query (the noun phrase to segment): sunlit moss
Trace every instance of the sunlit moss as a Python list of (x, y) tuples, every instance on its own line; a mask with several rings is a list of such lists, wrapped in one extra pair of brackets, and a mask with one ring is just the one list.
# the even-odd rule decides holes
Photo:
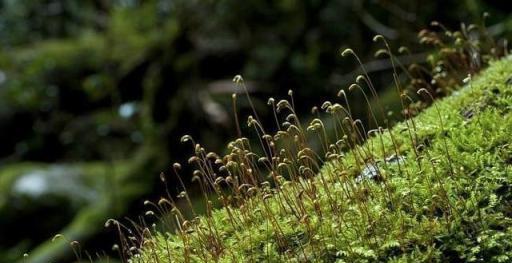
[[(238, 262), (309, 262), (364, 262), (457, 261), (506, 262), (512, 259), (512, 242), (511, 178), (512, 148), (509, 144), (509, 132), (512, 128), (512, 89), (507, 81), (512, 74), (509, 58), (494, 63), (451, 96), (441, 100), (415, 118), (398, 124), (389, 132), (376, 133), (364, 144), (324, 165), (319, 175), (312, 180), (300, 179), (281, 184), (277, 192), (262, 184), (242, 206), (212, 211), (211, 216), (201, 216), (189, 221), (183, 221), (177, 216), (173, 216), (183, 228), (172, 235), (146, 232), (141, 256), (132, 257), (133, 262), (195, 262), (199, 261)], [(379, 178), (356, 180), (368, 165), (375, 165)]]

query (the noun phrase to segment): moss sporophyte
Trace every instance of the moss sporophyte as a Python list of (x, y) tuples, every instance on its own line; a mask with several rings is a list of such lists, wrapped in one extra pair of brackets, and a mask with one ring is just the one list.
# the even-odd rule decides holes
[[(168, 231), (157, 231), (157, 226), (140, 226), (127, 228), (116, 221), (109, 221), (109, 226), (116, 226), (122, 234), (119, 246), (123, 259), (133, 262), (459, 262), (512, 262), (512, 186), (510, 132), (512, 128), (512, 86), (507, 81), (512, 75), (507, 50), (489, 39), (485, 30), (473, 25), (465, 26), (459, 31), (449, 31), (435, 21), (432, 26), (443, 28), (440, 32), (423, 30), (419, 40), (438, 49), (427, 58), (428, 64), (402, 65), (382, 35), (373, 39), (384, 46), (375, 55), (387, 57), (392, 66), (393, 85), (400, 103), (402, 122), (393, 125), (374, 85), (362, 62), (352, 49), (341, 51), (342, 56), (354, 57), (361, 66), (361, 73), (348, 88), (339, 90), (337, 97), (313, 108), (314, 118), (302, 118), (297, 115), (292, 91), (282, 100), (268, 99), (275, 121), (274, 129), (263, 126), (240, 75), (233, 79), (247, 99), (253, 110), (246, 123), (254, 132), (256, 141), (243, 136), (241, 127), (237, 128), (238, 138), (227, 145), (228, 153), (224, 156), (208, 151), (190, 136), (183, 136), (182, 142), (192, 144), (193, 155), (188, 161), (194, 170), (191, 178), (180, 176), (181, 164), (174, 164), (172, 168), (178, 180), (178, 196), (169, 194), (157, 202), (145, 201), (148, 208), (145, 216), (161, 215), (161, 223)], [(185, 187), (184, 177), (198, 183), (206, 208), (204, 216), (197, 213)], [(362, 94), (368, 108), (368, 123), (354, 116), (350, 98), (355, 93)], [(232, 95), (236, 125), (240, 124), (236, 111), (237, 95)], [(161, 178), (165, 183), (167, 175), (162, 174)], [(398, 52), (408, 52), (402, 46)]]

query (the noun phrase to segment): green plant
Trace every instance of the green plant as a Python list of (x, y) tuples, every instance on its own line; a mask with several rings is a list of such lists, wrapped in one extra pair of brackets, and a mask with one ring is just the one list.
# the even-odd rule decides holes
[[(492, 65), (481, 76), (466, 78), (467, 85), (455, 95), (437, 102), (414, 118), (407, 118), (392, 128), (377, 121), (374, 109), (369, 110), (376, 128), (368, 131), (359, 119), (353, 118), (345, 91), (338, 92), (343, 102), (326, 102), (314, 111), (318, 115), (305, 127), (295, 112), (292, 91), (288, 100), (270, 101), (279, 130), (272, 135), (263, 127), (255, 111), (248, 119), (247, 125), (253, 128), (259, 139), (260, 149), (255, 149), (246, 137), (242, 137), (228, 144), (229, 153), (223, 156), (207, 151), (189, 136), (183, 136), (182, 141), (191, 143), (195, 153), (188, 162), (195, 167), (192, 180), (199, 183), (207, 208), (206, 215), (187, 217), (178, 208), (179, 199), (184, 199), (193, 208), (185, 188), (176, 198), (170, 195), (156, 203), (146, 202), (151, 208), (147, 214), (163, 213), (162, 221), (176, 231), (172, 235), (140, 227), (137, 239), (121, 236), (124, 252), (134, 262), (307, 262), (314, 262), (447, 261), (505, 262), (512, 259), (512, 216), (509, 199), (511, 151), (507, 139), (508, 130), (512, 129), (512, 115), (508, 112), (512, 105), (512, 91), (507, 80), (512, 72), (507, 66), (509, 59), (500, 60), (495, 48), (484, 54), (482, 49), (475, 51), (481, 58), (477, 66), (465, 63), (467, 46), (475, 45), (472, 40), (455, 37), (457, 47), (449, 57), (437, 56), (434, 65), (453, 63), (458, 68), (450, 67), (444, 74), (434, 75), (427, 86), (418, 87), (419, 80), (411, 82), (419, 95), (431, 101), (440, 94), (434, 90), (442, 89), (445, 93), (463, 80), (462, 76), (473, 75), (486, 65)], [(393, 74), (405, 117), (410, 117), (410, 108), (414, 101), (409, 89), (403, 88), (396, 69)], [(373, 98), (379, 98), (366, 72), (348, 90), (358, 89), (367, 96), (362, 84), (367, 85)], [(375, 38), (384, 40), (386, 49), (377, 53), (385, 54), (395, 63), (392, 51), (382, 37)], [(238, 76), (233, 80), (244, 90), (243, 78)], [(328, 135), (326, 120), (332, 123), (333, 136)], [(214, 209), (213, 200), (218, 200), (223, 209)], [(319, 144), (322, 150), (315, 152), (313, 144)], [(342, 55), (356, 54), (348, 48)], [(174, 164), (177, 175), (182, 165)], [(285, 116), (284, 121), (279, 121), (278, 114)], [(378, 114), (385, 115), (379, 105)]]
[[(510, 187), (512, 180), (510, 173), (512, 150), (508, 142), (508, 132), (512, 127), (512, 90), (508, 81), (512, 71), (507, 66), (511, 59), (497, 55), (484, 61), (491, 66), (480, 75), (473, 77), (482, 68), (464, 67), (441, 75), (446, 81), (429, 82), (416, 76), (407, 89), (401, 83), (397, 68), (393, 74), (405, 121), (392, 127), (387, 121), (380, 123), (376, 116), (385, 114), (382, 104), (369, 110), (374, 129), (366, 128), (362, 121), (353, 116), (346, 92), (342, 90), (337, 94), (344, 99), (339, 102), (326, 102), (312, 111), (318, 116), (307, 123), (296, 114), (292, 90), (288, 98), (276, 102), (272, 97), (268, 104), (272, 107), (278, 130), (272, 134), (261, 123), (256, 111), (248, 118), (247, 125), (254, 129), (259, 146), (253, 145), (247, 137), (241, 137), (228, 144), (228, 153), (223, 156), (206, 150), (190, 136), (182, 136), (182, 142), (191, 144), (194, 153), (188, 162), (195, 168), (191, 179), (199, 184), (206, 208), (206, 215), (197, 214), (180, 176), (181, 164), (172, 165), (181, 187), (176, 197), (169, 193), (156, 203), (145, 201), (148, 208), (147, 216), (161, 215), (161, 221), (173, 234), (144, 226), (128, 227), (115, 220), (108, 220), (107, 225), (116, 227), (120, 233), (120, 254), (123, 261), (142, 262), (380, 262), (440, 261), (505, 262), (512, 260), (512, 220)], [(448, 91), (465, 79), (466, 85), (454, 95), (433, 103), (432, 107), (418, 113), (415, 93), (429, 101), (440, 95), (438, 89)], [(379, 100), (369, 75), (364, 72), (348, 90), (360, 90), (371, 108), (370, 100), (364, 87), (368, 87), (372, 98)], [(385, 49), (377, 54), (388, 56), (394, 65), (399, 64), (383, 37), (375, 38), (384, 41)], [(233, 79), (247, 95), (242, 77), (238, 76)], [(191, 218), (181, 209), (183, 202), (192, 212)], [(454, 55), (463, 59), (464, 50), (457, 50)], [(342, 54), (356, 54), (349, 49)], [(415, 86), (422, 81), (428, 86)], [(161, 175), (162, 182), (166, 182), (167, 176)]]

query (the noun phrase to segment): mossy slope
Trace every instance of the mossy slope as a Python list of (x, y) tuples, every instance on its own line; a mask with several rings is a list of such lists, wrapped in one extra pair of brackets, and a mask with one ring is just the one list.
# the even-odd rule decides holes
[[(510, 59), (504, 59), (494, 63), (453, 95), (437, 102), (414, 119), (396, 125), (391, 131), (369, 139), (366, 144), (351, 151), (338, 160), (326, 163), (315, 179), (283, 184), (279, 192), (263, 186), (239, 209), (215, 210), (210, 217), (204, 217), (185, 224), (181, 234), (154, 234), (146, 240), (140, 256), (131, 258), (136, 262), (381, 262), (461, 262), (512, 262), (512, 146), (510, 142), (512, 127), (512, 91)], [(298, 193), (298, 183), (306, 186), (312, 192)], [(369, 172), (373, 179), (356, 180), (357, 176)]]

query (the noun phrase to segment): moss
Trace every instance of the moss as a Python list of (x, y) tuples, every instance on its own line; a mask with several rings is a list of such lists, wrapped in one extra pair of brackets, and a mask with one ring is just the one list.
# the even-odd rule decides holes
[[(324, 164), (319, 175), (311, 181), (301, 180), (284, 184), (279, 191), (262, 188), (241, 207), (229, 209), (231, 217), (226, 208), (213, 211), (211, 216), (196, 218), (187, 231), (169, 235), (155, 232), (145, 244), (140, 255), (132, 258), (136, 262), (183, 262), (187, 261), (250, 262), (307, 262), (311, 261), (334, 262), (395, 262), (426, 261), (509, 262), (512, 258), (512, 197), (509, 190), (512, 186), (510, 132), (512, 128), (512, 86), (506, 83), (512, 72), (509, 58), (494, 63), (479, 76), (451, 96), (439, 101), (413, 119), (398, 124), (392, 130), (370, 139), (364, 144), (345, 154), (343, 158)], [(381, 180), (364, 179), (358, 184), (355, 179), (365, 167), (358, 155), (367, 151), (378, 169)], [(315, 196), (297, 195), (296, 184), (308, 184), (316, 189)], [(297, 216), (291, 207), (282, 206), (284, 197), (304, 208), (305, 213)], [(267, 192), (272, 192), (272, 198), (261, 198)], [(231, 223), (233, 217), (240, 222)], [(469, 110), (472, 114), (460, 114)]]

